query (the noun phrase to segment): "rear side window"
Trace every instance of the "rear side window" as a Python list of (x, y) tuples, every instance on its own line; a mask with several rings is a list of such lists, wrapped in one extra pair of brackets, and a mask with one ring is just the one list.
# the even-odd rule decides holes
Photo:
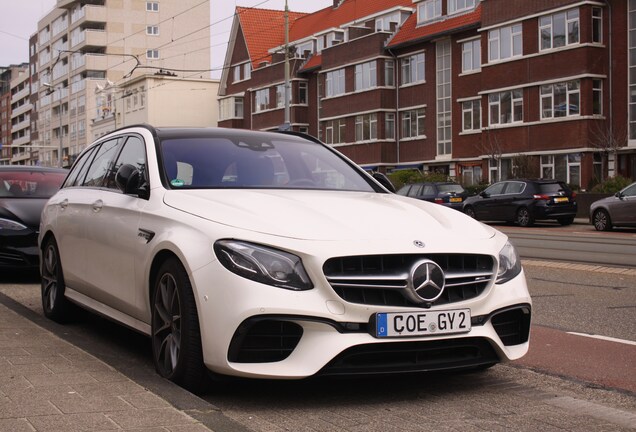
[(69, 187), (74, 186), (81, 185), (85, 176), (89, 166), (97, 147), (93, 147), (81, 155), (80, 159), (75, 164), (72, 169), (62, 187)]
[(541, 194), (548, 194), (569, 193), (570, 189), (564, 183), (556, 182), (554, 183), (542, 183), (538, 185), (538, 189)]
[(117, 160), (108, 171), (108, 175), (104, 186), (110, 189), (119, 190), (115, 181), (116, 173), (122, 165), (129, 164), (134, 166), (145, 174), (146, 162), (145, 145), (141, 139), (137, 136), (133, 136), (128, 138), (122, 149)]
[(508, 182), (507, 185), (505, 193), (508, 194), (519, 194), (523, 192), (525, 188), (526, 184), (521, 182)]
[(94, 187), (101, 187), (106, 176), (107, 175), (112, 162), (116, 156), (121, 138), (117, 138), (105, 142), (101, 145), (91, 165), (88, 170), (86, 177), (83, 183), (83, 186)]

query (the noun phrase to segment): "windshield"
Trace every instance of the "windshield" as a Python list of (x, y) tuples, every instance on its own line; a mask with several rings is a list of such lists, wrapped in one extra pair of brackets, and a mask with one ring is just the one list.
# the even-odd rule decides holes
[(0, 173), (0, 197), (33, 198), (50, 198), (60, 187), (66, 176), (66, 172), (61, 171), (57, 172), (53, 171), (29, 170), (2, 170)]
[(231, 140), (227, 138), (191, 138), (165, 139), (161, 141), (161, 147), (165, 175), (172, 189), (189, 188), (264, 188), (342, 190), (373, 192), (372, 184), (343, 159), (323, 146), (303, 139), (281, 135), (266, 136), (267, 141), (263, 141), (263, 136), (254, 135), (253, 137)]

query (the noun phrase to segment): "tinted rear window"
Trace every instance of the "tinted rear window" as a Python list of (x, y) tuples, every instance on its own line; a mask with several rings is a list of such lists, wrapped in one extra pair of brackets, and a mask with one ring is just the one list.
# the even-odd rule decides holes
[(565, 184), (561, 183), (543, 183), (538, 185), (538, 189), (540, 193), (547, 194), (556, 194), (560, 192), (569, 193), (569, 188)]
[(463, 193), (464, 189), (461, 185), (457, 184), (441, 184), (443, 185), (438, 185), (438, 188), (441, 193), (455, 192), (456, 193)]

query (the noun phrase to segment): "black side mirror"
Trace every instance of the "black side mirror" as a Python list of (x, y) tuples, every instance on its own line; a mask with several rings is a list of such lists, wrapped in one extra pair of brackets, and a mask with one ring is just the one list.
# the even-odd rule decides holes
[(148, 194), (147, 185), (142, 183), (142, 175), (141, 171), (131, 164), (123, 164), (118, 170), (115, 177), (115, 181), (118, 187), (124, 194), (131, 195), (138, 195), (142, 198), (146, 199)]
[(489, 194), (487, 192), (483, 191), (479, 194), (479, 195), (484, 198), (488, 198), (489, 196)]
[(622, 200), (624, 196), (620, 191), (618, 192), (616, 192), (614, 196)]
[(383, 174), (378, 172), (373, 172), (372, 177), (388, 190), (393, 193), (397, 192), (394, 186), (388, 178)]

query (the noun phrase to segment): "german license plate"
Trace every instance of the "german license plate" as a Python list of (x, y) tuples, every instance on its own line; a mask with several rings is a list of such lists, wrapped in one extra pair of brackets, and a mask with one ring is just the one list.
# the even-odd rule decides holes
[(449, 201), (453, 203), (460, 202), (462, 202), (462, 198), (460, 197), (450, 197)]
[(555, 197), (554, 200), (555, 203), (564, 203), (569, 202), (569, 198), (567, 197)]
[(461, 309), (459, 310), (437, 311), (426, 311), (395, 313), (378, 313), (375, 315), (376, 321), (375, 336), (379, 338), (388, 337), (428, 336), (469, 332), (471, 329), (471, 318), (470, 309)]

